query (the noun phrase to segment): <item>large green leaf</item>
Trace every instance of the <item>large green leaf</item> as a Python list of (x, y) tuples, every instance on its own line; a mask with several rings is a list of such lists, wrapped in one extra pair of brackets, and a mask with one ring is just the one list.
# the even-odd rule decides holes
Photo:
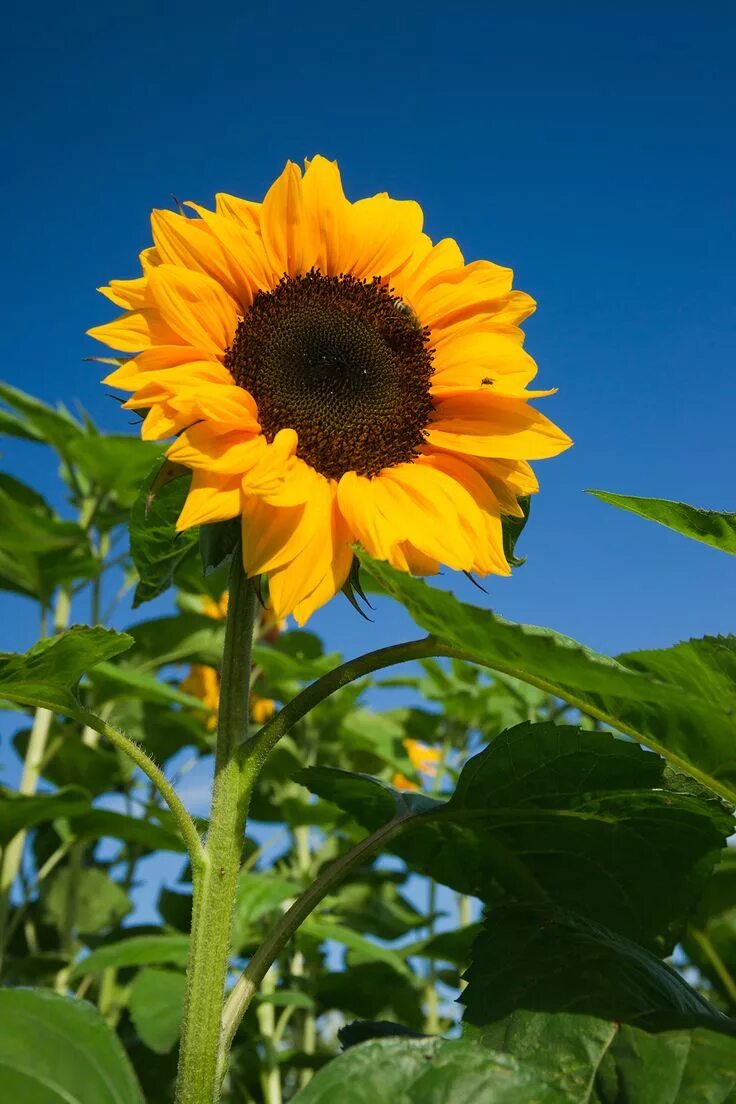
[(375, 943), (344, 925), (335, 922), (329, 919), (312, 915), (302, 925), (299, 930), (301, 934), (314, 938), (321, 942), (326, 941), (333, 941), (344, 945), (350, 952), (354, 953), (356, 962), (380, 962), (391, 967), (394, 971), (408, 979), (412, 979), (412, 973), (401, 953)]
[(125, 634), (101, 627), (76, 626), (61, 634), (41, 641), (27, 652), (20, 654), (0, 653), (0, 697), (24, 705), (45, 707), (73, 715), (80, 709), (75, 690), (81, 677), (98, 663), (127, 650), (132, 645), (132, 638)]
[(206, 706), (201, 700), (185, 693), (173, 686), (127, 663), (117, 665), (102, 661), (89, 674), (89, 679), (95, 689), (98, 702), (111, 700), (120, 697), (134, 697), (137, 701), (160, 704), (175, 704), (200, 712), (207, 712)]
[(159, 823), (150, 817), (136, 817), (104, 809), (94, 808), (79, 815), (71, 814), (72, 826), (75, 836), (81, 839), (97, 839), (108, 837), (141, 847), (150, 852), (159, 850), (166, 851), (181, 852), (185, 850), (181, 837), (175, 829)]
[(71, 441), (67, 449), (67, 455), (93, 485), (115, 496), (121, 506), (132, 505), (148, 475), (153, 464), (162, 460), (162, 446), (133, 436), (98, 435), (91, 433)]
[(651, 498), (622, 495), (600, 490), (592, 490), (588, 492), (605, 502), (656, 522), (686, 536), (736, 556), (736, 513), (720, 512), (702, 509), (680, 502)]
[(239, 876), (232, 922), (232, 933), (231, 940), (234, 951), (240, 951), (246, 946), (259, 943), (258, 924), (264, 917), (278, 909), (288, 899), (299, 895), (301, 888), (297, 882), (270, 871), (254, 872), (242, 872)]
[(221, 663), (224, 640), (224, 623), (200, 613), (186, 612), (180, 614), (137, 623), (128, 629), (135, 642), (135, 651), (132, 657), (132, 662), (148, 670), (170, 664), (185, 663), (198, 663), (217, 667)]
[(6, 416), (0, 428), (6, 432), (12, 432), (14, 426), (20, 421), (20, 431), (13, 432), (13, 436), (21, 436), (50, 444), (64, 459), (68, 459), (68, 451), (70, 443), (84, 436), (84, 430), (68, 413), (62, 406), (56, 409), (36, 398), (6, 383), (0, 381), (0, 400), (8, 405), (16, 416), (10, 419)]
[(75, 927), (82, 933), (90, 934), (115, 926), (133, 907), (125, 890), (99, 869), (92, 867), (74, 871), (69, 867), (61, 867), (44, 886), (44, 906), (47, 916), (63, 929), (69, 908), (70, 895), (73, 895)]
[(7, 476), (0, 478), (0, 548), (11, 553), (42, 553), (69, 547), (87, 540), (85, 531), (76, 523), (59, 519), (46, 505), (39, 501), (32, 490)]
[(132, 1069), (118, 1039), (92, 1006), (85, 1002), (69, 999), (48, 991), (0, 989), (0, 1078), (4, 1098), (24, 1104), (145, 1104)]
[(4, 846), (20, 831), (62, 817), (68, 817), (78, 813), (84, 814), (90, 810), (90, 802), (88, 796), (80, 790), (70, 787), (50, 794), (25, 795), (6, 790), (0, 791), (0, 846)]
[(688, 956), (709, 981), (724, 1006), (731, 1015), (736, 1015), (736, 848), (730, 847), (725, 850), (698, 904), (698, 908), (689, 925), (687, 935), (683, 942)]
[(189, 948), (189, 940), (188, 936), (163, 934), (134, 936), (98, 947), (85, 957), (77, 962), (70, 973), (70, 981), (75, 981), (86, 975), (99, 973), (108, 968), (123, 968), (136, 966), (163, 965), (185, 966), (188, 960)]
[[(364, 565), (390, 595), (402, 602), (416, 622), (441, 643), (490, 668), (533, 685), (572, 704), (666, 756), (676, 767), (689, 773), (736, 805), (736, 638), (730, 636), (691, 641), (676, 648), (630, 654), (616, 660), (603, 656), (552, 630), (509, 622), (487, 611), (458, 601), (454, 596), (359, 553)], [(699, 669), (682, 682), (683, 669), (691, 660)]]
[(189, 481), (181, 477), (171, 479), (154, 490), (160, 478), (160, 465), (155, 465), (133, 505), (130, 520), (130, 550), (139, 579), (134, 598), (135, 607), (156, 597), (170, 587), (175, 570), (198, 546), (198, 531), (193, 529), (177, 533), (176, 521), (188, 493)]
[(447, 1041), (436, 1038), (394, 1038), (372, 1040), (353, 1047), (325, 1067), (293, 1098), (296, 1104), (389, 1104), (468, 1104), (471, 1100), (484, 1104), (566, 1104), (565, 1097), (545, 1081), (533, 1067), (524, 1068), (514, 1058), (493, 1053), (474, 1043), (465, 1040)]
[(538, 1068), (541, 1075), (559, 1088), (568, 1104), (621, 1104), (625, 1102), (653, 1104), (733, 1104), (736, 1099), (736, 1039), (730, 1034), (702, 1026), (674, 1029), (652, 1033), (633, 1026), (569, 1012), (546, 1013), (520, 1010), (471, 1033), (493, 1052), (505, 1052), (523, 1064)]
[(578, 1012), (613, 1021), (653, 1027), (694, 1020), (726, 1028), (731, 1023), (698, 994), (669, 966), (634, 942), (605, 927), (568, 911), (541, 906), (512, 906), (492, 909), (472, 949), (471, 964), (465, 975), (468, 984), (459, 998), (465, 1006), (464, 1020), (473, 1025), (485, 1025), (500, 1020), (519, 1009), (550, 1012)]
[(487, 748), (466, 763), (450, 801), (438, 801), (419, 794), (400, 795), (373, 778), (323, 767), (306, 768), (295, 776), (322, 798), (336, 803), (371, 831), (400, 813), (405, 818), (404, 831), (386, 845), (416, 869), (457, 890), (492, 902), (506, 895), (518, 900), (537, 900), (544, 895), (649, 946), (670, 946), (681, 932), (733, 822), (716, 800), (705, 801), (678, 789), (678, 779), (666, 780), (664, 760), (619, 737), (550, 723), (524, 724), (498, 736)]
[(137, 975), (131, 987), (129, 1002), (129, 1010), (138, 1035), (149, 1048), (160, 1054), (167, 1053), (176, 1043), (180, 1034), (186, 984), (184, 974), (168, 970), (154, 969), (143, 969)]

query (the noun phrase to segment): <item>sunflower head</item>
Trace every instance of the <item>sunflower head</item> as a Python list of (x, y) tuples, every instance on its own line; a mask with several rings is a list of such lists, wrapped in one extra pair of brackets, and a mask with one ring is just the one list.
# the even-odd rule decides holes
[(423, 232), (419, 205), (381, 194), (352, 203), (344, 196), (337, 164), (316, 156), (303, 171), (290, 162), (260, 204), (219, 193), (213, 210), (187, 203), (193, 217), (160, 210), (152, 214), (153, 245), (140, 255), (141, 275), (100, 289), (125, 312), (111, 323), (90, 330), (91, 335), (130, 356), (105, 382), (132, 392), (125, 406), (143, 413), (142, 435), (149, 440), (176, 436), (167, 456), (192, 470), (191, 486), (178, 527), (242, 518), (244, 568), (250, 577), (266, 574), (275, 619), (293, 613), (300, 624), (346, 583), (356, 543), (398, 569), (418, 574), (434, 574), (441, 564), (481, 575), (510, 573), (502, 536), (502, 516), (522, 517), (518, 499), (538, 490), (528, 461), (556, 455), (571, 441), (528, 402), (550, 392), (528, 391), (537, 367), (523, 349), (519, 324), (535, 307), (529, 296), (512, 289), (512, 271), (484, 260), (467, 264), (453, 239), (434, 242)]

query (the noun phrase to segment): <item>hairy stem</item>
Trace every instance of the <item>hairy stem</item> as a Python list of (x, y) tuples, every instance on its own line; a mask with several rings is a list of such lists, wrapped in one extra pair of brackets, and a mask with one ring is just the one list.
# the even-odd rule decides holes
[(233, 553), (222, 669), (215, 768), (209, 828), (203, 865), (195, 872), (191, 942), (176, 1092), (176, 1104), (214, 1104), (219, 1100), (223, 1065), (219, 1066), (222, 1010), (229, 955), (231, 923), (240, 864), (248, 802), (257, 771), (253, 771), (247, 758), (242, 766), (237, 751), (247, 736), (252, 639), (256, 614), (256, 594), (245, 578), (239, 548)]
[(194, 822), (175, 790), (162, 771), (140, 746), (102, 718), (87, 710), (79, 710), (75, 715), (83, 724), (104, 736), (115, 746), (129, 757), (149, 779), (161, 795), (175, 818), (181, 835), (190, 857), (194, 872), (201, 867), (205, 859), (205, 850)]
[(428, 637), (379, 649), (348, 661), (329, 672), (309, 685), (268, 722), (242, 749), (242, 757), (249, 760), (249, 770), (257, 772), (280, 739), (289, 732), (294, 725), (319, 704), (341, 688), (358, 679), (377, 670), (401, 663), (423, 658), (460, 655), (456, 649), (445, 647), (433, 637)]

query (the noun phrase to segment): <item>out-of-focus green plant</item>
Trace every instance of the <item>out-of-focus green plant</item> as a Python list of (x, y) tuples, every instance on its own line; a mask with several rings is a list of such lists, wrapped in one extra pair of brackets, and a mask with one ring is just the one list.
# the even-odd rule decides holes
[[(268, 623), (245, 581), (226, 525), (178, 537), (173, 526), (187, 483), (162, 467), (159, 447), (100, 433), (92, 423), (2, 385), (0, 431), (56, 453), (66, 504), (58, 514), (35, 489), (0, 473), (0, 587), (36, 605), (40, 642), (27, 653), (0, 656), (0, 699), (23, 716), (3, 759), (19, 758), (19, 784), (0, 797), (0, 949), (0, 1057), (5, 1087), (23, 1102), (172, 1102), (188, 976), (207, 998), (220, 957), (227, 963), (226, 1000), (216, 1005), (211, 1049), (223, 1101), (271, 1103), (361, 1100), (725, 1102), (736, 1099), (736, 866), (727, 847), (736, 797), (736, 653), (733, 638), (704, 638), (611, 660), (547, 629), (513, 624), (361, 555), (364, 583), (402, 603), (424, 634), (416, 640), (347, 660), (326, 651), (317, 635)], [(649, 501), (636, 511), (732, 551), (733, 518)], [(192, 816), (185, 803), (187, 774), (215, 755), (217, 780), (210, 824)], [(174, 856), (179, 880), (160, 887), (154, 924), (130, 922), (131, 913), (162, 852)], [(153, 618), (134, 620), (122, 633), (104, 625), (127, 621), (126, 608), (168, 593)], [(232, 878), (235, 909), (217, 910), (217, 887)], [(238, 830), (244, 792), (250, 799), (248, 836)], [(248, 713), (251, 735), (238, 741)], [(212, 723), (220, 699), (220, 736)]]

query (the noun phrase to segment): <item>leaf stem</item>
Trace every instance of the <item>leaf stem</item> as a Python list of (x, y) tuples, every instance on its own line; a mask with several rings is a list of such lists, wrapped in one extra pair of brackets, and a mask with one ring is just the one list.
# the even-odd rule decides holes
[(691, 926), (690, 933), (695, 941), (710, 964), (720, 983), (724, 992), (732, 1006), (736, 1008), (736, 981), (705, 931)]
[(217, 1061), (221, 1052), (221, 1018), (229, 955), (232, 917), (243, 844), (248, 803), (257, 772), (250, 769), (249, 760), (240, 763), (237, 751), (247, 736), (252, 643), (257, 605), (256, 593), (245, 578), (239, 546), (233, 552), (229, 586), (229, 600), (221, 676), (215, 768), (209, 828), (202, 865), (194, 873), (194, 892), (191, 941), (176, 1091), (176, 1104), (217, 1104), (224, 1064)]
[(175, 819), (195, 871), (201, 867), (205, 860), (205, 850), (195, 824), (176, 791), (163, 772), (139, 745), (105, 720), (88, 710), (81, 709), (74, 714), (86, 726), (101, 734), (133, 761), (149, 779), (167, 804)]
[(332, 670), (309, 685), (286, 705), (243, 746), (240, 756), (249, 762), (248, 770), (257, 772), (280, 739), (289, 732), (294, 725), (319, 704), (338, 690), (361, 677), (383, 668), (417, 659), (441, 656), (454, 656), (459, 654), (457, 649), (445, 647), (431, 635), (424, 638), (382, 648), (350, 660)]
[(406, 813), (396, 817), (365, 838), (338, 858), (294, 903), (273, 927), (255, 953), (228, 996), (224, 1006), (220, 1061), (223, 1068), (235, 1033), (246, 1010), (271, 966), (293, 935), (325, 896), (353, 870), (364, 862), (367, 857), (402, 831), (407, 821), (414, 819), (413, 813)]

